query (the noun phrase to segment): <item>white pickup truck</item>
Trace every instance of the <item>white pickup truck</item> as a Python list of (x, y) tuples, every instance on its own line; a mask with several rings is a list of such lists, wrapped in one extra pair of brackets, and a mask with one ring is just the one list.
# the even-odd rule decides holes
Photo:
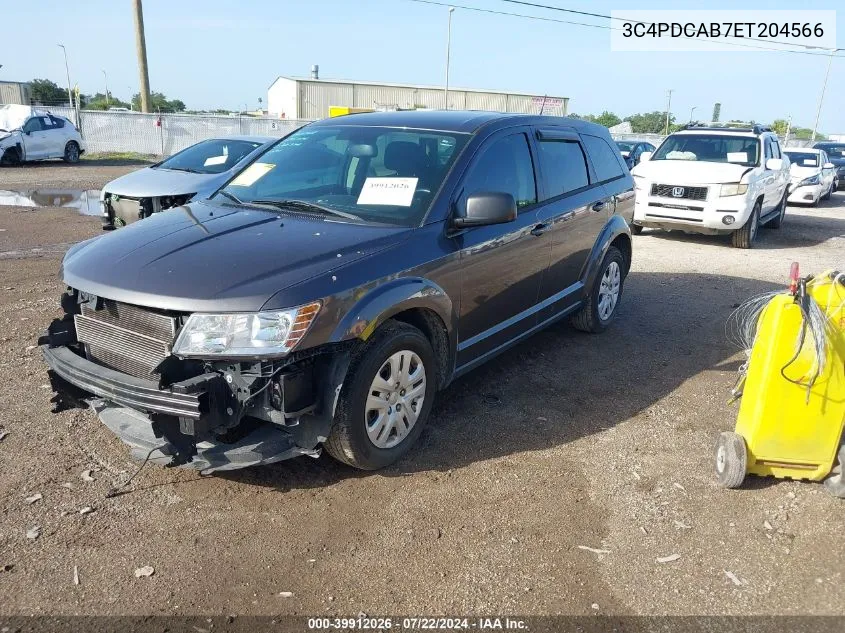
[(668, 136), (653, 154), (644, 153), (632, 171), (636, 187), (636, 199), (633, 230), (636, 235), (645, 227), (680, 230), (706, 234), (731, 234), (733, 247), (751, 248), (757, 237), (759, 226), (780, 228), (785, 214), (790, 176), (790, 161), (782, 152), (777, 136), (768, 128), (756, 125), (747, 128), (725, 127), (707, 127), (697, 124)]

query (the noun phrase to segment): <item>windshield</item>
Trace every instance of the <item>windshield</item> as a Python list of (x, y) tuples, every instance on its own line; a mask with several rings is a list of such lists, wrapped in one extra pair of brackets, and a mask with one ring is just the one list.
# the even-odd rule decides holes
[(251, 152), (262, 145), (262, 142), (242, 140), (211, 139), (192, 146), (172, 156), (161, 163), (156, 167), (166, 169), (206, 174), (214, 174), (223, 172), (231, 168)]
[(616, 144), (620, 151), (625, 151), (630, 152), (633, 148), (635, 144), (634, 142), (617, 141)]
[(845, 158), (845, 144), (834, 144), (830, 145), (819, 145), (815, 147), (825, 150), (831, 158), (842, 159), (840, 158)]
[(756, 166), (759, 161), (759, 142), (757, 138), (751, 137), (705, 134), (680, 134), (670, 136), (665, 140), (652, 156), (651, 160), (682, 160), (706, 162), (731, 163), (748, 166)]
[(811, 152), (803, 152), (785, 151), (784, 154), (789, 158), (791, 163), (798, 166), (807, 167), (819, 167), (819, 155)]
[(421, 221), (452, 164), (469, 137), (460, 133), (394, 128), (346, 126), (328, 127), (303, 127), (272, 147), (241, 172), (221, 191), (243, 202), (296, 201), (301, 204), (289, 210), (308, 212), (303, 202), (352, 215), (365, 221), (413, 227)]

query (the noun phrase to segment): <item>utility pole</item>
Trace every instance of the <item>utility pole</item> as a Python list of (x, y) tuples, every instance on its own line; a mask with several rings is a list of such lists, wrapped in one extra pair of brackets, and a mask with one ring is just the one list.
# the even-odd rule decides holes
[(103, 68), (102, 72), (104, 76), (105, 89), (106, 103), (107, 108), (108, 108), (110, 104), (109, 95), (108, 85), (107, 74), (105, 70)]
[(451, 40), (451, 23), (452, 15), (454, 11), (454, 7), (449, 7), (448, 12), (447, 37), (446, 60), (445, 85), (444, 98), (445, 96), (445, 109), (449, 109), (448, 99), (449, 87), (450, 48)]
[(693, 123), (693, 114), (695, 109), (697, 109), (697, 106), (693, 106), (691, 109), (690, 114), (689, 123)]
[(667, 108), (666, 113), (666, 118), (664, 135), (669, 135), (669, 126), (671, 106), (671, 96), (674, 89), (669, 89), (667, 94), (668, 94)]
[(74, 104), (72, 96), (71, 81), (70, 83), (68, 60), (65, 46), (62, 44), (56, 44), (63, 50), (66, 69), (67, 87), (69, 103), (69, 107), (73, 108)]
[(134, 17), (136, 37), (136, 52), (138, 61), (140, 80), (140, 112), (149, 113), (150, 99), (149, 76), (148, 70), (143, 18), (142, 0), (133, 0)]
[(817, 113), (811, 139), (811, 142), (814, 142), (816, 137), (823, 101), (834, 55), (837, 51), (843, 49), (831, 49), (829, 59), (821, 93), (818, 104)]
[(784, 138), (784, 146), (786, 145), (788, 141), (791, 128), (791, 125), (792, 115), (789, 115), (787, 122), (787, 126)]

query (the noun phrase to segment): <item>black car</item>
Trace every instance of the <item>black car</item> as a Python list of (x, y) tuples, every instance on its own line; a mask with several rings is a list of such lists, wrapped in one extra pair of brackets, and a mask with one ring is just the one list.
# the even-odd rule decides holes
[(845, 143), (839, 142), (829, 142), (817, 142), (812, 148), (821, 149), (826, 152), (831, 163), (835, 165), (839, 190), (845, 188)]
[(614, 320), (631, 260), (632, 179), (604, 126), (564, 118), (456, 111), (361, 113), (308, 124), (270, 147), (209, 200), (173, 209), (70, 248), (60, 273), (68, 288), (61, 301), (65, 316), (52, 322), (40, 342), (60, 404), (92, 403), (104, 423), (133, 448), (133, 454), (210, 471), (274, 462), (301, 454), (316, 455), (322, 444), (333, 457), (360, 469), (377, 469), (399, 459), (419, 437), (437, 392), (458, 377), (540, 329), (566, 316), (586, 332), (601, 332)]
[(636, 140), (620, 140), (615, 143), (624, 159), (627, 167), (631, 169), (640, 162), (641, 155), (645, 152), (654, 152), (656, 147), (648, 141)]

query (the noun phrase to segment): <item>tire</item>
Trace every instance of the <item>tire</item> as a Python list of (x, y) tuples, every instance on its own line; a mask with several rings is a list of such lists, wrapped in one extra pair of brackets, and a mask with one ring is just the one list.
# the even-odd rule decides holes
[(71, 141), (66, 144), (65, 149), (63, 160), (68, 163), (73, 164), (78, 163), (80, 156), (80, 147), (75, 141)]
[(742, 436), (733, 432), (722, 432), (719, 437), (716, 448), (715, 463), (715, 472), (720, 485), (726, 488), (737, 488), (741, 486), (745, 478), (747, 462), (747, 451), (745, 442)]
[(15, 147), (10, 147), (5, 150), (0, 158), (0, 165), (5, 166), (16, 166), (20, 164), (20, 155), (18, 149)]
[(630, 227), (633, 235), (638, 235), (642, 234), (643, 230), (643, 227), (639, 225), (633, 224)]
[[(606, 253), (585, 303), (571, 318), (571, 323), (576, 329), (590, 333), (599, 333), (605, 330), (614, 320), (618, 312), (618, 307), (621, 300), (627, 268), (624, 256), (616, 247), (611, 246)], [(610, 301), (609, 307), (606, 301)]]
[(830, 199), (834, 190), (835, 181), (833, 181), (830, 186), (826, 193), (822, 196), (821, 195), (821, 199), (826, 201)]
[(786, 214), (787, 200), (787, 196), (786, 191), (783, 197), (779, 206), (779, 213), (774, 219), (769, 221), (765, 226), (766, 228), (775, 229), (781, 229)]
[[(405, 323), (389, 321), (380, 327), (353, 359), (338, 402), (332, 429), (324, 445), (328, 453), (338, 461), (362, 470), (376, 470), (392, 464), (406, 454), (417, 440), (427, 420), (435, 396), (438, 364), (431, 343), (421, 331)], [(401, 367), (410, 367), (415, 370), (410, 379), (403, 378), (399, 363), (409, 362)], [(413, 389), (422, 394), (414, 400), (404, 400)], [(418, 417), (409, 424), (408, 410), (416, 411)], [(422, 370), (422, 387), (418, 381), (420, 366)], [(379, 382), (389, 389), (378, 390)]]
[(751, 215), (743, 226), (735, 231), (731, 234), (732, 244), (734, 248), (751, 249), (759, 231), (759, 224), (761, 204), (758, 200), (754, 207)]

